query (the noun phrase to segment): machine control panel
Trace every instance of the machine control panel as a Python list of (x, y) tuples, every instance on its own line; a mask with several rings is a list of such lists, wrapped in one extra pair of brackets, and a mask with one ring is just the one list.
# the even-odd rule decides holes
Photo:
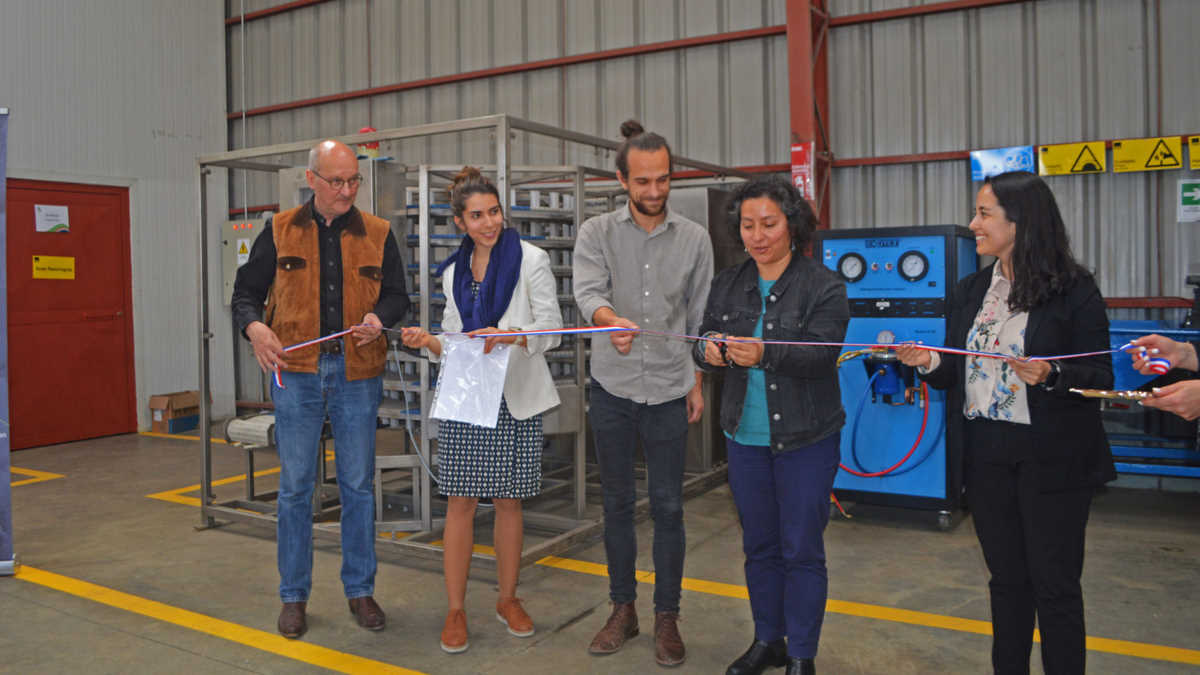
[[(837, 272), (847, 284), (847, 293), (853, 308), (855, 299), (869, 300), (875, 298), (903, 299), (944, 298), (946, 290), (945, 236), (891, 236), (850, 239), (825, 239), (822, 243), (823, 260), (827, 267)], [(914, 305), (915, 314), (897, 313), (894, 305), (873, 310), (882, 313), (862, 314), (872, 316), (905, 315), (940, 315), (940, 309), (935, 312), (930, 304)]]

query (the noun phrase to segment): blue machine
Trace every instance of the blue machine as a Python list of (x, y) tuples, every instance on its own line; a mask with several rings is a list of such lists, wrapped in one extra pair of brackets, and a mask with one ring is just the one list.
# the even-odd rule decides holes
[[(841, 438), (842, 465), (867, 477), (840, 470), (833, 487), (853, 501), (940, 511), (938, 525), (949, 528), (951, 513), (961, 505), (961, 448), (946, 446), (946, 393), (922, 386), (912, 369), (899, 363), (892, 352), (869, 352), (852, 347), (844, 349), (839, 370), (841, 392), (848, 419)], [(816, 233), (813, 252), (846, 281), (851, 317), (844, 342), (868, 344), (913, 341), (939, 346), (945, 342), (947, 298), (959, 279), (977, 270), (974, 236), (967, 228), (951, 225), (826, 231)]]

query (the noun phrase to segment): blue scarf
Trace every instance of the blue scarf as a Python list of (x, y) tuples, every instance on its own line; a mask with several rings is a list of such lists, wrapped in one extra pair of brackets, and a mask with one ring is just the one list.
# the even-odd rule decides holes
[(522, 254), (520, 238), (515, 229), (504, 228), (491, 252), (487, 269), (476, 297), (472, 300), (470, 287), (473, 277), (470, 264), (474, 243), (470, 236), (464, 236), (459, 248), (438, 266), (435, 275), (440, 277), (450, 264), (455, 263), (453, 286), (453, 295), (462, 320), (464, 332), (497, 325), (510, 303), (521, 270)]

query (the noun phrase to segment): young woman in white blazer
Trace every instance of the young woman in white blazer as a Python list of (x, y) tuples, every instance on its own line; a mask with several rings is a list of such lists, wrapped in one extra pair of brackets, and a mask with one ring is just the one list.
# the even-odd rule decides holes
[[(474, 515), (479, 498), (492, 498), (496, 513), (493, 530), (500, 590), (495, 614), (513, 636), (533, 636), (534, 624), (515, 595), (523, 543), (522, 499), (538, 495), (541, 485), (542, 413), (561, 403), (543, 353), (561, 344), (558, 335), (513, 337), (502, 332), (562, 327), (555, 282), (546, 251), (520, 240), (515, 229), (506, 228), (497, 188), (474, 167), (466, 167), (453, 180), (450, 203), (456, 225), (467, 234), (460, 248), (441, 265), (446, 303), (442, 323), (443, 332), (485, 335), (485, 352), (500, 342), (511, 346), (498, 425), (493, 429), (445, 419), (439, 426), (439, 485), (448, 502), (444, 534), (444, 572), (449, 609), (441, 637), (441, 649), (452, 654), (468, 649), (465, 609), (465, 590), (474, 541)], [(413, 327), (403, 329), (404, 345), (425, 350), (432, 361), (439, 359), (445, 338)]]

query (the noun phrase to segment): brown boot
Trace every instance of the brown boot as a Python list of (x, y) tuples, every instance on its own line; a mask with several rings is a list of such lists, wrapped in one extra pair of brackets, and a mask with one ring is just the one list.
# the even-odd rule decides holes
[(370, 595), (356, 598), (349, 599), (348, 604), (350, 611), (360, 626), (372, 631), (378, 631), (384, 629), (386, 620), (384, 612)]
[(295, 639), (303, 635), (307, 628), (305, 615), (306, 607), (306, 602), (284, 602), (277, 623), (278, 632), (286, 638)]
[(677, 666), (683, 663), (685, 659), (685, 647), (677, 626), (679, 618), (678, 614), (673, 612), (657, 612), (655, 618), (654, 632), (655, 640), (655, 652), (656, 660), (659, 665), (670, 667)]
[(639, 634), (637, 615), (632, 602), (621, 604), (614, 603), (612, 611), (604, 626), (595, 636), (589, 647), (589, 652), (596, 655), (610, 654), (619, 650), (627, 640)]

